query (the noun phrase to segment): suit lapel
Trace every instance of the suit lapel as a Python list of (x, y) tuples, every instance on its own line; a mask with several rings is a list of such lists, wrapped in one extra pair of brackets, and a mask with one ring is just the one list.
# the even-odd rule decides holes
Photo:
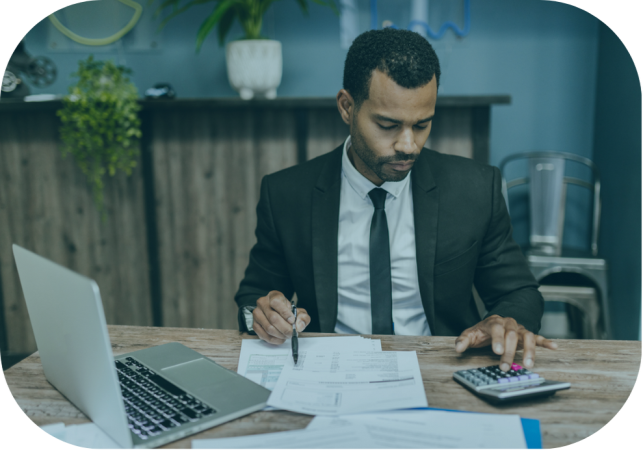
[(312, 192), (312, 248), (315, 291), (321, 332), (333, 332), (337, 318), (338, 300), (338, 229), (341, 177), (342, 145), (334, 150), (323, 169)]
[(434, 282), (433, 277), (437, 239), (437, 230), (439, 207), (439, 192), (436, 188), (435, 181), (429, 166), (427, 155), (428, 150), (425, 149), (417, 160), (411, 173), (414, 215), (416, 255), (420, 293), (427, 320), (432, 333), (435, 334), (434, 289)]

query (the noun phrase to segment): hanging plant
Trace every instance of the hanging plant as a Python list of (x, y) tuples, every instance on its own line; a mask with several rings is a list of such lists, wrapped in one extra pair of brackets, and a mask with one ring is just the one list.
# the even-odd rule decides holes
[(79, 61), (79, 69), (71, 75), (78, 78), (78, 82), (69, 88), (69, 94), (63, 98), (63, 108), (56, 113), (63, 121), (60, 129), (63, 156), (72, 155), (91, 186), (94, 201), (103, 220), (107, 217), (104, 208), (104, 177), (107, 173), (113, 177), (119, 169), (129, 176), (137, 162), (139, 151), (139, 140), (141, 136), (141, 124), (138, 115), (140, 108), (137, 89), (127, 76), (131, 74), (131, 69), (116, 65), (111, 61), (96, 61), (91, 54), (88, 59)]

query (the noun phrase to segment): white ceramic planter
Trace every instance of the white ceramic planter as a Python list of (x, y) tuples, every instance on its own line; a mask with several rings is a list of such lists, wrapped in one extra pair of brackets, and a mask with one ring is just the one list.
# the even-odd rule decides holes
[(260, 96), (270, 99), (276, 98), (276, 89), (280, 85), (282, 74), (282, 51), (280, 42), (272, 40), (241, 40), (227, 43), (226, 54), (227, 70), (230, 84), (240, 95), (242, 99), (249, 100), (256, 96)]

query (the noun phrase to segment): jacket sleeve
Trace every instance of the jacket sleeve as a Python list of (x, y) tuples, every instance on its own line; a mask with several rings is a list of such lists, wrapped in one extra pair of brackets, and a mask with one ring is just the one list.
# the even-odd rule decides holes
[(512, 227), (504, 198), (501, 192), (501, 178), (499, 169), (493, 167), (492, 215), (482, 244), (474, 281), (476, 288), (488, 311), (487, 317), (495, 314), (505, 317), (511, 317), (530, 331), (535, 333), (539, 331), (544, 308), (544, 301), (538, 289), (538, 284), (530, 271), (526, 260), (519, 247), (512, 238)]
[(257, 241), (251, 250), (248, 265), (235, 297), (236, 302), (239, 308), (238, 313), (239, 330), (243, 332), (248, 330), (242, 309), (247, 306), (256, 307), (257, 299), (266, 295), (273, 290), (281, 291), (287, 298), (291, 298), (294, 292), (280, 238), (276, 229), (271, 204), (271, 199), (268, 175), (262, 179), (259, 203), (256, 208), (257, 222), (255, 233)]

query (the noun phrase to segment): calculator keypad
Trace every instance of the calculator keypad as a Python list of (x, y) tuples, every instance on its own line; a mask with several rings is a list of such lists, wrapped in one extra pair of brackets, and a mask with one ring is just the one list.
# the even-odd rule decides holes
[(476, 369), (464, 370), (455, 372), (470, 383), (476, 386), (489, 386), (513, 383), (522, 383), (526, 381), (540, 379), (539, 375), (528, 370), (519, 365), (514, 363), (507, 372), (501, 370), (498, 365), (483, 367)]

